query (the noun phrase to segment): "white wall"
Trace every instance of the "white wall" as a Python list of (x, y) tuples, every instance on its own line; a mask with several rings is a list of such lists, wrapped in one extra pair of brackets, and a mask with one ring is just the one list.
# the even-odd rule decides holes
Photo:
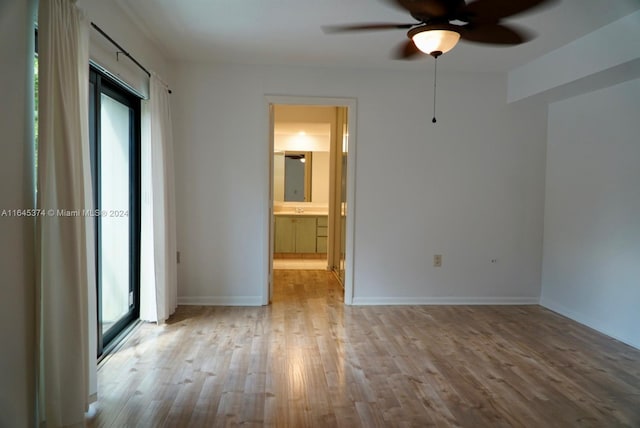
[[(34, 309), (35, 305), (33, 230), (33, 222), (24, 218), (10, 217), (0, 217), (0, 340), (2, 347), (0, 354), (0, 427), (35, 427), (34, 357), (35, 331)], [(2, 0), (0, 4), (0, 86), (2, 97), (0, 106), (0, 210), (34, 208), (33, 178), (33, 76), (33, 25), (35, 13), (35, 1), (13, 0)]]
[(509, 101), (515, 101), (540, 94), (544, 94), (551, 99), (560, 95), (556, 100), (586, 92), (585, 88), (597, 86), (602, 87), (608, 86), (615, 81), (620, 81), (630, 75), (640, 76), (640, 50), (637, 42), (640, 38), (640, 11), (637, 11), (592, 32), (509, 72), (508, 85), (509, 89), (508, 94)]
[[(146, 36), (143, 23), (138, 21), (134, 16), (121, 9), (124, 5), (119, 2), (99, 0), (78, 0), (77, 4), (85, 13), (89, 21), (97, 25), (125, 49), (148, 70), (157, 73), (166, 83), (171, 84), (172, 80), (172, 74), (160, 50), (151, 39)], [(116, 55), (117, 49), (93, 28), (90, 31), (91, 42), (90, 53), (91, 59), (103, 66), (112, 73), (116, 74), (119, 78), (144, 95), (148, 95), (148, 76), (130, 60), (123, 55)]]
[[(329, 151), (330, 143), (330, 136), (327, 131), (327, 135), (306, 135), (302, 136), (295, 134), (282, 134), (276, 133), (274, 136), (274, 151), (310, 151), (314, 152), (319, 151)], [(327, 124), (326, 123), (328, 131), (331, 125)]]
[[(187, 64), (176, 66), (176, 88), (173, 107), (175, 122), (178, 219), (178, 243), (183, 256), (179, 269), (180, 302), (259, 304), (265, 283), (268, 243), (266, 225), (268, 201), (268, 116), (264, 94), (342, 97), (357, 98), (357, 166), (355, 216), (355, 303), (499, 302), (538, 302), (540, 290), (546, 123), (545, 107), (522, 104), (510, 107), (506, 103), (506, 76), (490, 74), (447, 74), (439, 82), (438, 125), (431, 124), (431, 63), (425, 61), (425, 73)], [(431, 268), (432, 255), (443, 254), (443, 268)]]
[(323, 203), (328, 205), (329, 201), (329, 193), (330, 181), (329, 177), (330, 167), (330, 159), (329, 152), (322, 152), (318, 151), (313, 153), (312, 170), (312, 201), (315, 203)]
[(544, 254), (541, 304), (614, 337), (640, 348), (640, 92), (640, 78), (631, 81), (552, 104), (549, 109)]
[(274, 177), (273, 182), (273, 197), (274, 201), (284, 201), (284, 193), (285, 171), (285, 159), (284, 152), (274, 153), (273, 173)]

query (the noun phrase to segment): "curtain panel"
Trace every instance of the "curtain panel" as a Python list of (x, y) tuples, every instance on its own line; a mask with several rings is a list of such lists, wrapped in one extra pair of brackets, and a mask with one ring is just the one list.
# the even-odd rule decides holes
[(90, 357), (89, 308), (90, 289), (95, 290), (94, 233), (91, 216), (65, 216), (65, 212), (92, 208), (88, 121), (88, 90), (89, 38), (87, 22), (72, 0), (40, 0), (39, 11), (39, 121), (37, 205), (46, 215), (38, 217), (36, 225), (38, 370), (38, 422), (46, 428), (84, 426), (85, 412), (88, 408), (90, 369), (95, 366), (95, 354)]
[(141, 246), (141, 298), (140, 319), (147, 321), (162, 323), (174, 312), (177, 305), (177, 265), (173, 144), (169, 95), (167, 86), (153, 73), (149, 83), (150, 93), (149, 99), (143, 103), (142, 173), (142, 215)]

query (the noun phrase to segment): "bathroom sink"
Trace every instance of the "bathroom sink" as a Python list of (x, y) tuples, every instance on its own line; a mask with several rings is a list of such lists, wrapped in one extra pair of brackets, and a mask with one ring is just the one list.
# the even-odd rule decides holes
[(312, 216), (319, 216), (328, 215), (328, 209), (325, 207), (314, 207), (286, 206), (274, 206), (274, 215), (289, 215)]

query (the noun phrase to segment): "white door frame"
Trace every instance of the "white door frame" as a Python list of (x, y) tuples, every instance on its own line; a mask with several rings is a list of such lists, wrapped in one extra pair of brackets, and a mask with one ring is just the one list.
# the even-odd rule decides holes
[(348, 140), (347, 165), (347, 202), (346, 225), (346, 243), (344, 292), (344, 304), (352, 305), (354, 293), (354, 247), (355, 227), (356, 151), (356, 128), (357, 104), (355, 98), (265, 95), (265, 108), (268, 118), (267, 128), (269, 176), (266, 181), (268, 185), (268, 204), (267, 211), (268, 215), (265, 221), (265, 229), (269, 234), (267, 242), (269, 246), (267, 253), (268, 254), (267, 267), (265, 274), (266, 279), (263, 291), (263, 305), (269, 304), (273, 293), (272, 277), (273, 273), (273, 224), (274, 220), (273, 211), (273, 154), (274, 150), (273, 131), (274, 127), (272, 109), (272, 105), (305, 105), (346, 107), (348, 111), (348, 127), (349, 131)]

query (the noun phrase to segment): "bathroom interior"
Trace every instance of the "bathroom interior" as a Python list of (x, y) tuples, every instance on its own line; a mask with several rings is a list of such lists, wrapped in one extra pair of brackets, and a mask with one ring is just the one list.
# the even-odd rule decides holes
[(273, 222), (273, 269), (333, 270), (340, 280), (344, 274), (344, 229), (346, 210), (346, 174), (348, 145), (347, 108), (337, 106), (273, 105)]

